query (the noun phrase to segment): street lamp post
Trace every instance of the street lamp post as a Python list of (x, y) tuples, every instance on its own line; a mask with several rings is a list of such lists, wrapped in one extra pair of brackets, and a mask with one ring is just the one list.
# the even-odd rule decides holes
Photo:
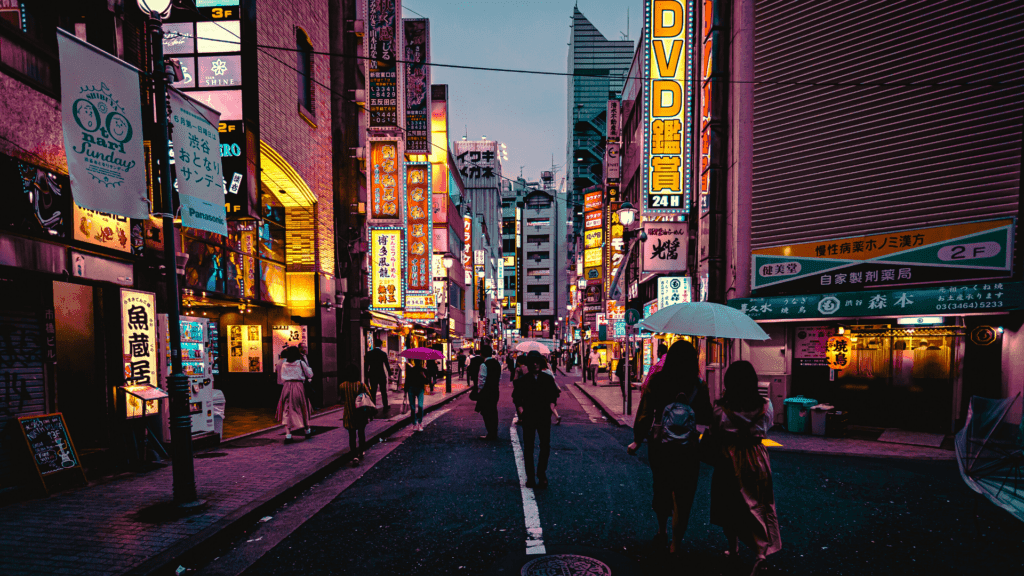
[(443, 257), (443, 263), (446, 269), (445, 286), (445, 296), (446, 310), (444, 324), (444, 335), (447, 346), (446, 361), (447, 366), (446, 375), (446, 383), (445, 390), (446, 394), (451, 394), (451, 374), (452, 370), (451, 363), (451, 354), (452, 350), (450, 328), (450, 314), (451, 310), (450, 295), (450, 270), (455, 261), (454, 257), (450, 254), (446, 253)]
[[(631, 327), (626, 325), (625, 342), (625, 351), (623, 358), (625, 365), (623, 374), (625, 379), (624, 386), (624, 409), (627, 415), (632, 414), (632, 405), (631, 382), (629, 360), (632, 352), (631, 345)], [(634, 208), (630, 202), (626, 201), (621, 206), (617, 212), (619, 222), (623, 227), (624, 236), (631, 236), (625, 240), (631, 240), (632, 233), (628, 230), (635, 220), (638, 211)], [(625, 288), (624, 299), (625, 308), (629, 309), (629, 294), (630, 286), (629, 261), (621, 263), (625, 266), (624, 275)], [(624, 246), (628, 247), (628, 242), (624, 242)], [(640, 239), (642, 242), (644, 238), (642, 234)], [(627, 248), (626, 255), (631, 252)]]
[(163, 206), (164, 257), (167, 280), (168, 320), (168, 332), (171, 361), (171, 372), (167, 379), (170, 408), (169, 424), (171, 445), (173, 500), (178, 505), (186, 506), (198, 504), (192, 448), (188, 377), (183, 374), (181, 353), (180, 300), (174, 240), (173, 199), (168, 146), (169, 139), (167, 98), (168, 70), (164, 61), (162, 19), (171, 13), (171, 0), (138, 0), (138, 7), (148, 16), (147, 29), (152, 41), (152, 72), (157, 120), (156, 144), (153, 148), (153, 172), (158, 178)]

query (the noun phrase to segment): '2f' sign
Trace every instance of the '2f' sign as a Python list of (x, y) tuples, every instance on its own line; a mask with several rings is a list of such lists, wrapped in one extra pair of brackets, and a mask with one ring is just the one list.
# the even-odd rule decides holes
[(1001, 247), (999, 243), (990, 241), (984, 242), (946, 246), (939, 250), (938, 257), (940, 260), (948, 262), (953, 261), (983, 259), (994, 257), (1000, 253)]

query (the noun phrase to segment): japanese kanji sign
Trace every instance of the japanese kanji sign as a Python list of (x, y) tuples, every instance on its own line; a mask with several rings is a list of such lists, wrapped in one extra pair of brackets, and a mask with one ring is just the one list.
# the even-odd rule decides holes
[(433, 228), (430, 186), (430, 165), (426, 163), (409, 163), (406, 168), (407, 243), (407, 260), (406, 269), (408, 290), (422, 292), (431, 292), (432, 273), (431, 269)]
[(431, 86), (430, 77), (430, 67), (426, 64), (430, 61), (429, 19), (403, 19), (405, 43), (405, 80), (406, 148), (408, 152), (430, 154), (430, 116), (431, 112), (430, 99)]
[(600, 230), (603, 220), (602, 213), (601, 210), (590, 212), (585, 213), (585, 217), (584, 228), (587, 230), (596, 228)]
[(367, 81), (369, 120), (369, 129), (393, 129), (399, 126), (398, 114), (400, 107), (399, 77), (397, 60), (401, 55), (401, 0), (367, 0), (366, 33), (364, 37), (364, 49), (367, 56)]
[(681, 272), (686, 270), (687, 266), (688, 236), (688, 225), (684, 222), (643, 222), (643, 229), (647, 236), (647, 240), (643, 244), (643, 255), (642, 268), (643, 272)]
[(829, 368), (836, 370), (843, 370), (849, 365), (851, 354), (851, 339), (845, 336), (833, 336), (828, 339), (826, 347), (827, 350), (826, 355)]
[(149, 217), (138, 70), (118, 59), (58, 28), (57, 43), (59, 47), (63, 134), (69, 174), (75, 202), (83, 208), (130, 218), (145, 219)]
[(807, 295), (746, 298), (729, 300), (728, 305), (742, 311), (755, 320), (774, 320), (816, 318), (952, 315), (974, 313), (985, 313), (1017, 309), (1024, 305), (1024, 291), (1020, 282), (989, 282), (974, 283), (914, 289), (886, 290), (868, 290)]
[(183, 226), (227, 236), (227, 228), (220, 140), (218, 129), (220, 113), (171, 88), (168, 93), (172, 131), (174, 165)]
[(308, 327), (297, 325), (276, 325), (272, 327), (273, 357), (276, 359), (282, 351), (291, 346), (308, 345)]
[(689, 211), (691, 172), (691, 137), (684, 137), (693, 127), (693, 76), (694, 0), (663, 1), (645, 0), (645, 18), (644, 75), (652, 80), (644, 83), (644, 146), (643, 191), (645, 199), (645, 212), (671, 212), (684, 214)]
[(585, 194), (584, 206), (584, 210), (587, 211), (601, 210), (603, 203), (603, 192), (599, 190), (598, 191), (590, 192)]
[(368, 177), (370, 181), (371, 202), (370, 211), (370, 218), (374, 220), (391, 220), (400, 218), (399, 205), (399, 198), (400, 184), (399, 178), (400, 158), (398, 142), (393, 140), (376, 140), (370, 142), (370, 149)]
[(498, 188), (501, 174), (497, 141), (454, 141), (454, 147), (456, 166), (467, 188)]
[(1012, 268), (1014, 219), (1000, 219), (858, 237), (760, 249), (752, 253), (752, 289), (761, 294), (782, 290), (789, 292), (819, 292), (825, 289), (857, 289), (867, 286), (892, 285), (1009, 276)]
[[(143, 386), (158, 387), (157, 369), (156, 310), (155, 294), (125, 288), (121, 288), (120, 295), (122, 337), (123, 380), (125, 386)], [(128, 418), (142, 416), (143, 410), (141, 402), (133, 396), (126, 395)], [(158, 400), (146, 401), (145, 413), (152, 414), (158, 410)]]
[(660, 310), (672, 305), (691, 301), (690, 277), (660, 277), (658, 280), (658, 292), (657, 309)]
[(401, 309), (404, 305), (404, 294), (402, 276), (402, 230), (389, 228), (385, 229), (370, 229), (371, 299), (371, 308), (382, 309)]

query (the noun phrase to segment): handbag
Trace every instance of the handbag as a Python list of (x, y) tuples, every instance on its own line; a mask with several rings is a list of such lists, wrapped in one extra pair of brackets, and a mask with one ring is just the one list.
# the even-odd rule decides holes
[(479, 400), (479, 388), (475, 385), (470, 388), (469, 395), (469, 399), (473, 401)]
[(369, 416), (375, 415), (378, 411), (374, 402), (370, 396), (365, 384), (362, 384), (364, 391), (358, 394), (355, 399), (355, 406), (356, 410)]

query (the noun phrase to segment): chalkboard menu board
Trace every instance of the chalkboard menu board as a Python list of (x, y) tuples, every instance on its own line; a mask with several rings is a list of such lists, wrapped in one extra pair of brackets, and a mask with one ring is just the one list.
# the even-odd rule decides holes
[(43, 476), (80, 467), (80, 460), (75, 450), (61, 412), (43, 415), (23, 417), (19, 418), (19, 422), (40, 475)]

